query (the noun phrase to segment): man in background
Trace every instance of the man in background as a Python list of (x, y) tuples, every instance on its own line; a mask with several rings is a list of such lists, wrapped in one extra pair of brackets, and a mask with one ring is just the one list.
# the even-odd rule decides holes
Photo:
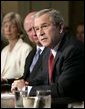
[(76, 28), (76, 36), (78, 40), (80, 40), (83, 44), (84, 42), (84, 24), (83, 23), (79, 23)]

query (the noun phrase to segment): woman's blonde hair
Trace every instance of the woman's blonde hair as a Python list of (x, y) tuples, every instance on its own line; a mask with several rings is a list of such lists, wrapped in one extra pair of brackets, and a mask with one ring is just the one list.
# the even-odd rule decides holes
[(20, 34), (17, 36), (22, 37), (23, 37), (25, 33), (23, 26), (22, 20), (20, 15), (18, 13), (12, 12), (8, 12), (10, 13), (7, 13), (4, 17), (2, 21), (2, 25), (1, 30), (3, 36), (4, 34), (4, 30), (3, 32), (4, 26), (4, 24), (7, 22), (12, 22), (16, 24), (18, 30), (18, 34)]

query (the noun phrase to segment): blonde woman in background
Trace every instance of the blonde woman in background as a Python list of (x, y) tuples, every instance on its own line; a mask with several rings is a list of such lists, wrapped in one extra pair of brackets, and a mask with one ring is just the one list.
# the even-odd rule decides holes
[(23, 42), (22, 38), (24, 34), (23, 24), (21, 18), (21, 17), (18, 13), (10, 12), (4, 16), (2, 23), (2, 27), (1, 29), (3, 30), (1, 30), (4, 37), (8, 40), (9, 44), (5, 47), (3, 49), (1, 53), (1, 83), (6, 83), (6, 82), (11, 84), (14, 80), (19, 78), (23, 75), (24, 69), (25, 60), (30, 51), (31, 51), (32, 47), (26, 43), (24, 42)]

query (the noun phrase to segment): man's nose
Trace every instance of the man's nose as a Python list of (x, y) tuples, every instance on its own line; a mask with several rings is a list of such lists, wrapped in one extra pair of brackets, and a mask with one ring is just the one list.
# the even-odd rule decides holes
[(34, 33), (33, 31), (33, 36), (37, 36), (35, 31)]
[(41, 29), (40, 28), (39, 33), (40, 36), (44, 35), (44, 33), (43, 29)]
[(37, 35), (34, 29), (32, 30), (33, 36), (37, 36)]

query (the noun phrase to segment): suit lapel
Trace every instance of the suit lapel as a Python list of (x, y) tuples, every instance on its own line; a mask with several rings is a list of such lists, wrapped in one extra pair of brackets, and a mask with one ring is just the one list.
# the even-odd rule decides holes
[(30, 66), (33, 60), (33, 58), (36, 52), (36, 47), (34, 47), (27, 57), (26, 61), (25, 66), (24, 78), (28, 78), (27, 77), (29, 78), (30, 72)]
[[(67, 35), (65, 33), (64, 36), (63, 35), (59, 45), (57, 51), (56, 49), (57, 53), (56, 56), (54, 60), (54, 63), (52, 71), (54, 74), (55, 70), (54, 72), (54, 67), (58, 65), (59, 59), (61, 57), (61, 53), (64, 46), (63, 43), (65, 42), (66, 38), (65, 36)], [(57, 72), (57, 69), (56, 70)], [(57, 73), (58, 75), (58, 72)]]

